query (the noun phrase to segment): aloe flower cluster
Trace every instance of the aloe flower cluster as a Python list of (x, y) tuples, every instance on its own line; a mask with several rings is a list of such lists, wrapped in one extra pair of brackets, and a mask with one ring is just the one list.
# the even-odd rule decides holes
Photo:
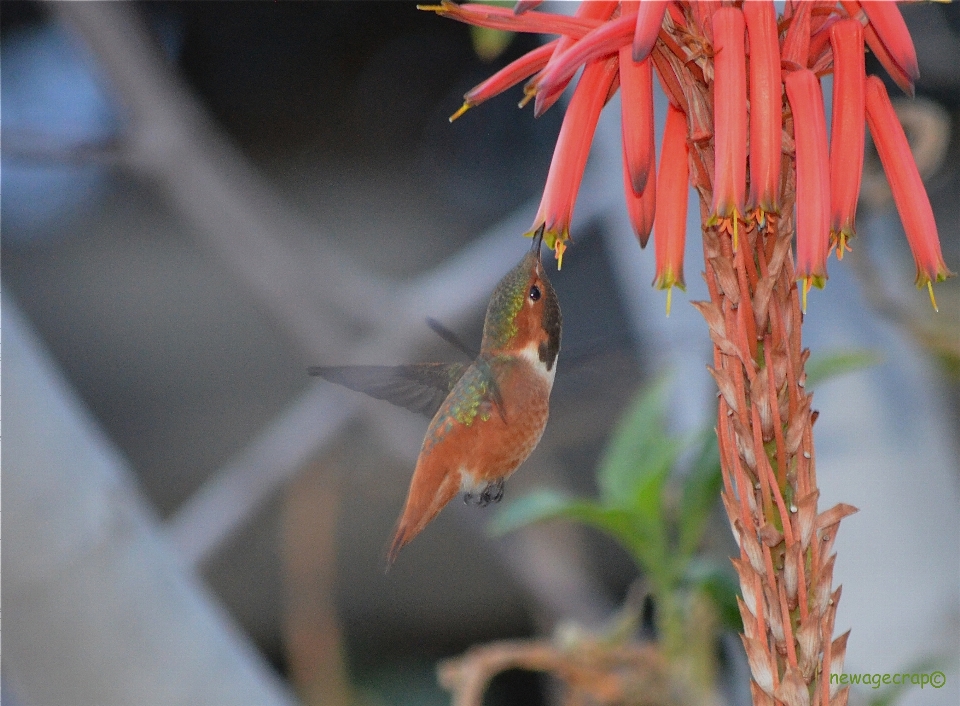
[[(470, 24), (503, 30), (561, 35), (518, 59), (467, 93), (462, 107), (450, 119), (525, 80), (523, 105), (533, 99), (536, 117), (552, 106), (582, 68), (565, 116), (532, 232), (545, 225), (545, 239), (562, 263), (577, 194), (600, 111), (619, 88), (622, 95), (624, 190), (630, 219), (642, 247), (654, 231), (658, 288), (682, 287), (687, 180), (710, 207), (704, 223), (730, 233), (735, 247), (742, 228), (768, 226), (768, 216), (793, 218), (784, 206), (796, 204), (796, 273), (804, 292), (827, 281), (827, 254), (834, 248), (840, 260), (855, 233), (855, 213), (863, 161), (864, 130), (867, 123), (886, 171), (917, 267), (916, 286), (930, 288), (951, 274), (944, 263), (932, 211), (905, 136), (881, 79), (864, 74), (865, 44), (901, 88), (912, 97), (919, 73), (914, 45), (894, 1), (788, 1), (785, 14), (778, 19), (771, 1), (730, 2), (593, 0), (581, 4), (573, 17), (533, 10), (540, 2), (520, 0), (513, 10), (476, 4), (457, 5), (444, 0), (441, 5), (421, 7)], [(655, 73), (670, 102), (658, 173), (656, 168), (652, 90)], [(820, 78), (834, 74), (832, 129), (829, 147)]]
[[(842, 504), (819, 513), (812, 428), (817, 416), (804, 389), (807, 352), (800, 341), (807, 290), (825, 285), (829, 252), (841, 259), (853, 236), (867, 124), (889, 180), (916, 264), (916, 286), (929, 288), (951, 274), (944, 263), (930, 203), (883, 81), (864, 72), (864, 52), (869, 48), (898, 87), (912, 96), (918, 71), (915, 49), (896, 3), (878, 1), (788, 0), (780, 17), (771, 1), (594, 0), (581, 3), (572, 17), (536, 10), (539, 1), (520, 0), (514, 9), (448, 2), (423, 8), (476, 26), (559, 36), (516, 60), (466, 94), (464, 106), (450, 119), (524, 81), (524, 105), (532, 100), (535, 116), (550, 108), (581, 71), (568, 104), (532, 232), (541, 228), (560, 262), (569, 239), (574, 206), (600, 112), (618, 89), (621, 93), (624, 194), (631, 222), (642, 247), (654, 233), (657, 288), (683, 287), (688, 184), (699, 194), (703, 238), (704, 274), (711, 300), (694, 303), (706, 320), (714, 346), (712, 373), (718, 385), (718, 436), (724, 484), (722, 499), (741, 553), (735, 564), (742, 590), (743, 641), (752, 672), (751, 689), (755, 706), (845, 706), (848, 691), (830, 684), (829, 673), (842, 671), (847, 635), (832, 639), (840, 588), (833, 589), (833, 544), (840, 521), (856, 509)], [(669, 101), (658, 169), (656, 164), (653, 97), (655, 75)], [(829, 143), (821, 79), (832, 72), (833, 108)]]

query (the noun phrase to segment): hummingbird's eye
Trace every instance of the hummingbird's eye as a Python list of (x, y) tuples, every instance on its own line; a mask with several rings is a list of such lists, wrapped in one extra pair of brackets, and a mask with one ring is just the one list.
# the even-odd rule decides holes
[(531, 300), (536, 301), (541, 298), (541, 292), (538, 286), (532, 285), (529, 292), (529, 296)]

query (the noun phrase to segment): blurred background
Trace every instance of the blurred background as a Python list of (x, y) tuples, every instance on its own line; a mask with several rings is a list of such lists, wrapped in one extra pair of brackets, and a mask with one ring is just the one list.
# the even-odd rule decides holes
[[(598, 534), (554, 524), (494, 540), (484, 529), (492, 512), (454, 503), (383, 573), (383, 552), (401, 506), (427, 420), (308, 378), (308, 364), (456, 361), (459, 354), (432, 334), (423, 320), (435, 317), (477, 346), (487, 297), (502, 274), (522, 256), (561, 120), (557, 108), (537, 120), (515, 107), (519, 89), (447, 123), (467, 90), (538, 43), (538, 37), (516, 36), (496, 59), (479, 59), (467, 27), (397, 2), (76, 4), (5, 2), (2, 15), (2, 260), (6, 399), (3, 701), (28, 706), (140, 703), (442, 704), (450, 699), (435, 683), (436, 662), (486, 640), (549, 634), (563, 620), (597, 627), (622, 602), (635, 575), (628, 556)], [(828, 289), (811, 295), (805, 331), (813, 352), (855, 347), (876, 351), (883, 363), (825, 387), (818, 397), (818, 471), (824, 508), (843, 500), (861, 508), (838, 539), (837, 581), (845, 585), (838, 630), (853, 626), (847, 668), (894, 672), (930, 658), (949, 664), (947, 688), (922, 695), (924, 704), (956, 703), (960, 625), (960, 413), (960, 293), (955, 280), (937, 288), (939, 315), (912, 286), (913, 266), (876, 159), (868, 165), (855, 252), (831, 268)], [(563, 271), (551, 273), (564, 314), (563, 350), (548, 429), (539, 449), (507, 485), (507, 498), (544, 485), (594, 493), (593, 469), (613, 426), (642, 383), (668, 368), (674, 371), (672, 425), (683, 432), (709, 422), (713, 398), (707, 330), (687, 300), (703, 298), (695, 218), (688, 248), (687, 294), (675, 293), (671, 317), (654, 289), (652, 253), (639, 251), (623, 212), (617, 102), (601, 120)], [(960, 270), (960, 7), (934, 4), (904, 8), (918, 47), (922, 75), (916, 100), (901, 113), (934, 204), (948, 266)], [(487, 704), (550, 704), (551, 685), (527, 673), (509, 672), (494, 682)], [(723, 557), (733, 542), (718, 515), (708, 549)]]

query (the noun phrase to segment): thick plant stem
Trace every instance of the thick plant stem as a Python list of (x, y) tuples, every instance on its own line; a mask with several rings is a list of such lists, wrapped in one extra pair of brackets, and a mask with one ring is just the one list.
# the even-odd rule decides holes
[[(739, 246), (734, 250), (733, 233), (721, 225), (703, 227), (705, 274), (711, 301), (696, 303), (709, 325), (714, 347), (713, 373), (719, 388), (717, 433), (724, 479), (723, 502), (741, 553), (736, 565), (744, 598), (739, 604), (744, 624), (743, 640), (753, 675), (752, 690), (755, 706), (844, 705), (848, 690), (830, 689), (829, 674), (842, 669), (846, 634), (830, 643), (840, 589), (832, 590), (833, 540), (840, 519), (855, 509), (843, 504), (819, 515), (812, 427), (818, 413), (811, 410), (811, 395), (804, 391), (806, 352), (801, 343), (802, 316), (791, 248), (795, 228), (792, 216), (774, 217), (768, 214), (763, 222), (738, 222)], [(781, 212), (791, 214), (795, 190), (788, 175)], [(698, 184), (705, 224), (711, 203), (708, 183)], [(694, 146), (704, 165), (713, 160), (709, 143)], [(792, 158), (785, 160), (785, 175), (795, 174)]]

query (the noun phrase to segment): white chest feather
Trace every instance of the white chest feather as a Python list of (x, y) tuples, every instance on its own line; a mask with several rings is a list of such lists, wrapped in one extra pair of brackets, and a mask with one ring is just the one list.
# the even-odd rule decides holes
[(556, 371), (558, 356), (554, 359), (552, 366), (548, 369), (546, 363), (540, 360), (539, 353), (539, 348), (536, 343), (532, 343), (519, 351), (519, 357), (527, 361), (548, 385), (548, 389), (552, 389)]

